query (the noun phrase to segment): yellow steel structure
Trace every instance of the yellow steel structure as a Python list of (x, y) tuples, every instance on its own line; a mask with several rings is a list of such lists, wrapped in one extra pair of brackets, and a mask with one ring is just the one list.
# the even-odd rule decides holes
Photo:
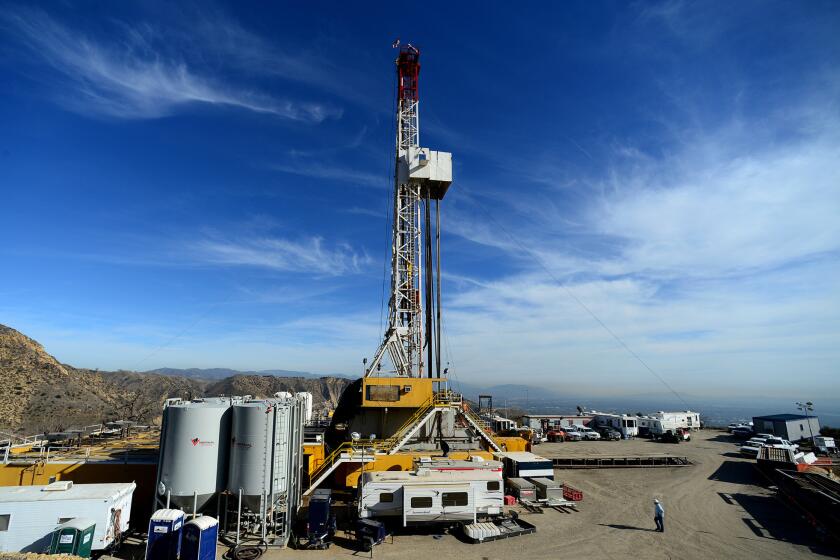
[(365, 377), (362, 383), (362, 406), (372, 408), (412, 408), (421, 407), (431, 400), (434, 393), (434, 383), (446, 382), (445, 379), (398, 377)]
[(0, 462), (0, 486), (46, 485), (53, 481), (63, 480), (81, 484), (128, 482), (136, 482), (137, 486), (133, 495), (132, 520), (142, 525), (150, 516), (155, 487), (158, 451), (159, 431), (154, 430), (136, 434), (123, 439), (98, 440), (82, 445), (34, 449), (34, 445), (10, 448), (7, 462)]
[(303, 448), (303, 452), (310, 477), (324, 462), (326, 454), (326, 448), (323, 442), (317, 443), (304, 443)]
[[(417, 457), (440, 456), (442, 452), (418, 451), (404, 451), (399, 448), (416, 427), (436, 409), (456, 410), (483, 431), (483, 436), (500, 450), (523, 451), (528, 448), (528, 442), (520, 437), (497, 438), (485, 423), (472, 410), (459, 394), (443, 390), (435, 393), (432, 382), (438, 381), (430, 378), (380, 378), (370, 377), (363, 380), (374, 387), (389, 387), (386, 392), (396, 393), (394, 387), (398, 381), (411, 389), (407, 392), (400, 386), (400, 401), (406, 403), (404, 407), (415, 409), (401, 427), (385, 439), (349, 441), (343, 443), (325, 457), (323, 445), (318, 444), (319, 450), (312, 446), (309, 467), (310, 482), (316, 484), (328, 473), (334, 471), (334, 479), (337, 484), (346, 488), (356, 488), (362, 470), (369, 471), (402, 471), (411, 470)], [(452, 451), (447, 457), (454, 459), (467, 459), (478, 456), (488, 461), (494, 457), (492, 451), (480, 450)], [(420, 402), (418, 396), (426, 398)], [(372, 407), (382, 406), (377, 404)]]

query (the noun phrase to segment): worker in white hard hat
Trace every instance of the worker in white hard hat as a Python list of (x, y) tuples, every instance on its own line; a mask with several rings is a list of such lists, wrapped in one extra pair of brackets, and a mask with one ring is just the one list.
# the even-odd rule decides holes
[(661, 503), (658, 499), (654, 499), (654, 519), (656, 526), (656, 531), (660, 532), (664, 532), (664, 508)]

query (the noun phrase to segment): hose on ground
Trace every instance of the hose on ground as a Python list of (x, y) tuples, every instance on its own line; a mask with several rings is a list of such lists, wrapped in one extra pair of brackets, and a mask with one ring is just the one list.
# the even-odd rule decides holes
[(264, 542), (256, 545), (252, 544), (246, 544), (242, 543), (231, 548), (225, 556), (229, 560), (255, 560), (261, 557), (263, 553), (267, 550), (267, 546)]

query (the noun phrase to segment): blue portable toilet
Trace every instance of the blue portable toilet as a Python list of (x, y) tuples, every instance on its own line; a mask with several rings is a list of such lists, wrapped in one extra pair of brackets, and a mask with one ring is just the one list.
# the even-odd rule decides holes
[(188, 521), (184, 526), (183, 530), (180, 560), (215, 560), (216, 554), (216, 543), (218, 535), (218, 522), (215, 518), (208, 516), (201, 516)]
[(172, 509), (160, 509), (153, 514), (150, 520), (147, 541), (145, 560), (177, 560), (180, 551), (182, 532), (185, 514), (182, 510)]

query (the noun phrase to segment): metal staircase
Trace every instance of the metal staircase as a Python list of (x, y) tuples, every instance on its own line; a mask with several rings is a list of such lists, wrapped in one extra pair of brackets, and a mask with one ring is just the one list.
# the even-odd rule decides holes
[(306, 496), (316, 489), (341, 463), (368, 463), (376, 460), (376, 452), (375, 445), (364, 442), (344, 442), (327, 456), (322, 464), (312, 473), (309, 488), (302, 494)]
[(460, 408), (460, 410), (463, 416), (473, 427), (484, 440), (497, 452), (503, 452), (501, 447), (492, 436), (492, 431), (489, 424), (477, 415), (469, 406)]
[(367, 463), (375, 461), (377, 455), (392, 455), (398, 452), (416, 433), (424, 425), (436, 414), (445, 409), (456, 409), (486, 442), (497, 452), (502, 452), (501, 447), (492, 436), (489, 424), (473, 412), (469, 406), (464, 406), (462, 395), (449, 391), (435, 394), (415, 411), (409, 419), (390, 437), (382, 440), (345, 442), (330, 453), (311, 475), (311, 484), (303, 495), (308, 495), (316, 488), (342, 463)]

